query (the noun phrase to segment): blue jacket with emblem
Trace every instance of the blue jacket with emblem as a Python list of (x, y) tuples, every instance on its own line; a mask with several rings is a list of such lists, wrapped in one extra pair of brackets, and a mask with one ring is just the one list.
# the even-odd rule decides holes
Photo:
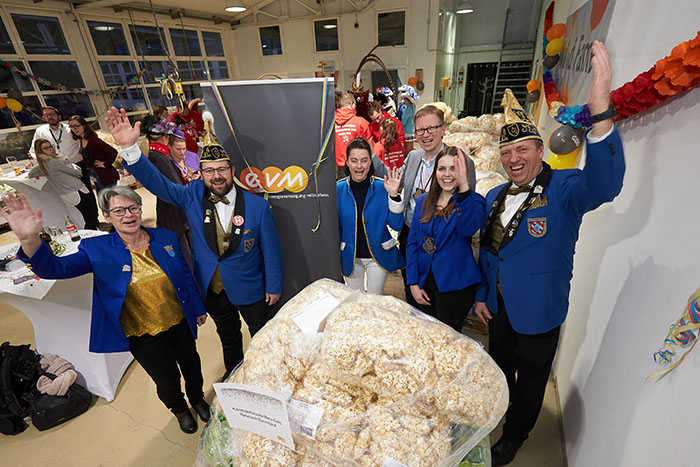
[[(540, 195), (541, 201), (525, 211), (517, 229), (511, 239), (496, 252), (482, 247), (480, 251), (480, 264), (485, 275), (485, 280), (478, 290), (476, 300), (485, 303), (491, 313), (498, 313), (497, 278), (500, 278), (503, 300), (513, 329), (522, 334), (538, 334), (546, 332), (562, 324), (567, 316), (575, 247), (583, 215), (604, 203), (613, 200), (621, 191), (625, 168), (622, 144), (617, 128), (604, 140), (590, 144), (586, 138), (587, 146), (586, 166), (582, 169), (551, 170), (549, 180)], [(491, 219), (497, 206), (499, 196), (510, 184), (493, 188), (487, 195), (487, 205), (492, 207)], [(542, 172), (550, 170), (546, 165)]]
[[(469, 192), (460, 202), (460, 194), (454, 195), (455, 209), (448, 218), (434, 217), (427, 223), (419, 222), (423, 216), (423, 206), (427, 199), (427, 193), (420, 196), (416, 202), (416, 208), (412, 221), (407, 243), (406, 258), (407, 283), (410, 285), (417, 284), (423, 289), (431, 267), (439, 293), (457, 291), (481, 282), (482, 276), (476, 262), (471, 248), (472, 236), (478, 232), (486, 217), (485, 200), (479, 193)], [(426, 237), (433, 238), (436, 249), (432, 255), (426, 252), (423, 247)]]
[[(77, 253), (63, 257), (55, 256), (44, 242), (30, 259), (20, 248), (18, 258), (28, 264), (34, 273), (44, 279), (66, 279), (93, 272), (93, 293), (89, 348), (91, 352), (103, 353), (127, 351), (131, 348), (121, 326), (120, 316), (127, 289), (132, 277), (132, 265), (130, 253), (116, 232), (106, 235), (83, 239)], [(205, 308), (193, 278), (183, 256), (179, 241), (175, 234), (169, 230), (145, 228), (150, 236), (150, 250), (154, 258), (172, 283), (193, 336), (197, 336), (196, 317), (205, 314)]]
[(124, 162), (127, 169), (153, 194), (169, 203), (176, 205), (186, 213), (189, 223), (192, 242), (192, 261), (194, 277), (204, 297), (210, 282), (218, 265), (225, 291), (230, 302), (235, 305), (248, 305), (264, 299), (266, 293), (279, 295), (282, 291), (282, 270), (281, 247), (270, 205), (267, 201), (260, 197), (243, 190), (237, 191), (237, 196), (243, 196), (245, 206), (243, 226), (238, 226), (244, 231), (239, 245), (231, 254), (220, 257), (218, 251), (214, 251), (210, 245), (205, 234), (204, 223), (208, 217), (210, 222), (216, 222), (215, 216), (205, 216), (205, 212), (202, 201), (207, 190), (202, 180), (194, 180), (187, 186), (173, 183), (160, 173), (143, 154), (136, 163), (129, 165)]
[(398, 243), (391, 235), (387, 227), (399, 231), (402, 227), (404, 217), (401, 202), (391, 201), (384, 185), (384, 181), (372, 176), (364, 203), (362, 218), (358, 223), (356, 204), (352, 190), (349, 184), (348, 178), (342, 179), (337, 182), (337, 201), (342, 272), (344, 276), (351, 276), (354, 269), (356, 246), (356, 229), (364, 227), (370, 253), (377, 264), (388, 272), (403, 268), (405, 264), (404, 259), (399, 250)]

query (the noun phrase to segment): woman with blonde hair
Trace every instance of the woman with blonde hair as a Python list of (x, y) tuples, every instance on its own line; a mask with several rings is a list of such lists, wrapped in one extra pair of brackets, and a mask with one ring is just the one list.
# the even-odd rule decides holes
[(81, 172), (80, 168), (71, 163), (65, 158), (57, 155), (54, 147), (47, 139), (38, 139), (33, 143), (38, 165), (29, 172), (28, 177), (34, 177), (47, 176), (47, 182), (59, 196), (69, 209), (69, 216), (73, 218), (78, 216), (70, 215), (70, 211), (77, 208), (84, 220), (86, 229), (97, 229), (98, 221), (97, 207), (92, 196), (87, 196), (88, 190), (81, 180)]

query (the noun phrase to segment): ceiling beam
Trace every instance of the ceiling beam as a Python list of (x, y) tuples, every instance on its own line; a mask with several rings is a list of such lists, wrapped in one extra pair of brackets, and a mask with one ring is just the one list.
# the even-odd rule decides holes
[(240, 20), (245, 17), (251, 14), (259, 12), (261, 9), (277, 0), (263, 0), (254, 6), (239, 14), (234, 17), (236, 20)]
[(79, 4), (75, 6), (76, 10), (84, 11), (92, 9), (95, 9), (109, 7), (126, 3), (127, 3), (131, 0), (100, 0), (92, 2)]
[(320, 15), (320, 11), (316, 10), (300, 0), (295, 0), (295, 2), (312, 12), (316, 15)]

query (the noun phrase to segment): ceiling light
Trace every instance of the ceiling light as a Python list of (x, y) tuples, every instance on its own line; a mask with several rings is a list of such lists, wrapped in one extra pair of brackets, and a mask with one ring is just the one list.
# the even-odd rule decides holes
[(116, 28), (113, 26), (109, 26), (104, 25), (100, 26), (96, 26), (93, 28), (97, 31), (102, 31), (102, 32), (115, 30)]
[(467, 0), (465, 0), (460, 3), (456, 11), (457, 14), (465, 14), (474, 12), (474, 8), (471, 1)]
[(333, 23), (329, 23), (331, 24), (325, 24), (323, 27), (326, 29), (333, 29), (337, 28), (337, 24)]
[(247, 8), (243, 5), (243, 1), (241, 0), (227, 0), (226, 4), (225, 11), (235, 13), (239, 13), (245, 11), (246, 11)]

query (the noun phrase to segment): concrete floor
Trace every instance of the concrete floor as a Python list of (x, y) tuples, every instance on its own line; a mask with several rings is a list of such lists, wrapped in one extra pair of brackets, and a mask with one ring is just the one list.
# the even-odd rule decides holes
[[(95, 466), (104, 467), (150, 466), (192, 466), (197, 458), (199, 438), (203, 425), (200, 421), (198, 433), (190, 436), (181, 432), (176, 420), (157, 398), (154, 385), (138, 363), (132, 363), (122, 379), (113, 402), (107, 403), (102, 397), (83, 415), (47, 431), (39, 432), (31, 425), (21, 434), (14, 436), (0, 435), (0, 466), (27, 467), (49, 466), (56, 467)], [(544, 405), (536, 426), (510, 466), (516, 467), (559, 467), (566, 466), (560, 427), (560, 412), (556, 384), (551, 382), (547, 388)], [(202, 361), (206, 399), (210, 401), (215, 394), (211, 385), (224, 373), (219, 340), (212, 320), (201, 327), (197, 347)], [(34, 343), (34, 335), (31, 323), (20, 311), (0, 300), (0, 342), (9, 341), (14, 344)], [(139, 192), (144, 199), (144, 225), (154, 226), (155, 199), (145, 190), (140, 188)], [(387, 281), (385, 293), (404, 298), (401, 276), (393, 273)], [(10, 232), (0, 234), (0, 245), (15, 242), (17, 238)], [(500, 437), (500, 424), (491, 435), (492, 444)], [(485, 342), (487, 337), (464, 330), (473, 338)]]

